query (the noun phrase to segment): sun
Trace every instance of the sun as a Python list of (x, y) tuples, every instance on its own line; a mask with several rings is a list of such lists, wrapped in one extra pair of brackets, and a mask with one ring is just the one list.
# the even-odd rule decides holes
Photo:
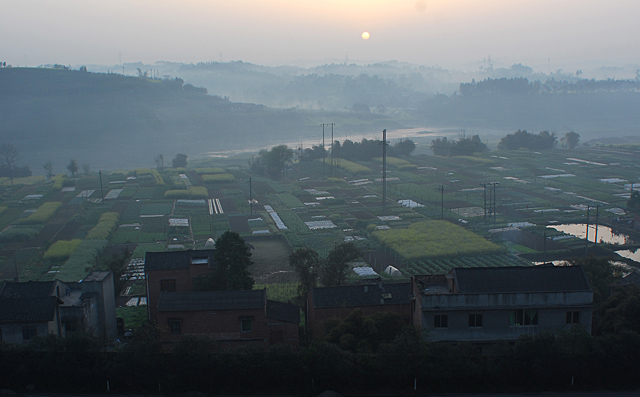
[(361, 36), (363, 40), (368, 40), (370, 37), (370, 33), (366, 31), (364, 32), (363, 32)]

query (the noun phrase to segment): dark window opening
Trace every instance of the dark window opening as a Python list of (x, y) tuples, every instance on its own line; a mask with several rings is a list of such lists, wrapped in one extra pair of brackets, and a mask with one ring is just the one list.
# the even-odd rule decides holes
[(37, 335), (37, 330), (36, 326), (23, 326), (22, 329), (23, 336), (23, 340), (30, 340), (36, 337)]
[(165, 279), (160, 281), (160, 291), (163, 292), (176, 292), (176, 280), (174, 279)]
[(579, 316), (579, 312), (577, 311), (571, 311), (566, 313), (566, 324), (576, 324), (580, 323)]
[(171, 319), (173, 320), (169, 320), (169, 324), (170, 332), (173, 334), (180, 334), (181, 332), (181, 321), (177, 319)]
[(241, 322), (241, 332), (245, 333), (246, 332), (252, 332), (252, 319), (248, 318), (244, 318), (240, 320)]
[(521, 326), (538, 325), (538, 309), (516, 309), (511, 312), (510, 323), (511, 326)]
[(434, 328), (446, 328), (448, 325), (448, 316), (446, 315), (434, 315)]
[(469, 314), (469, 324), (468, 322), (469, 327), (482, 327), (482, 314)]

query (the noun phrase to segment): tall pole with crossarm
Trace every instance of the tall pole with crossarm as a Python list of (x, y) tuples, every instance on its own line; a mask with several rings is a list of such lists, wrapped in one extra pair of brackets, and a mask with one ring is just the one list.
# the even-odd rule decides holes
[(383, 186), (382, 203), (382, 210), (384, 216), (386, 213), (386, 163), (387, 147), (388, 143), (386, 137), (386, 129), (383, 129), (383, 139), (381, 143), (383, 148), (383, 169), (382, 182)]

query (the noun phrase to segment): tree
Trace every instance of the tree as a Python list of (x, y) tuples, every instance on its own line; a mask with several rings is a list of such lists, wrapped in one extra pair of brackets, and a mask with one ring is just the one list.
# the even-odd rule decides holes
[(82, 169), (85, 175), (88, 175), (90, 172), (90, 168), (91, 168), (89, 164), (83, 164), (82, 167)]
[(252, 170), (275, 179), (280, 179), (282, 176), (287, 166), (291, 163), (293, 156), (293, 150), (284, 145), (279, 145), (267, 150), (261, 150), (258, 155), (257, 158), (253, 159), (250, 165)]
[(415, 150), (416, 146), (414, 142), (410, 139), (404, 139), (394, 144), (394, 148), (397, 154), (400, 155), (409, 156)]
[(297, 250), (289, 256), (289, 263), (298, 275), (300, 283), (298, 287), (298, 296), (306, 300), (309, 291), (317, 285), (318, 274), (318, 270), (320, 266), (320, 261), (317, 251), (307, 248)]
[(19, 159), (18, 151), (12, 144), (8, 143), (4, 143), (0, 145), (0, 166), (7, 168), (11, 184), (13, 186), (13, 170), (16, 164)]
[(67, 168), (71, 173), (72, 178), (77, 173), (79, 169), (77, 161), (72, 159), (67, 167)]
[(184, 154), (180, 153), (177, 153), (172, 161), (172, 167), (175, 168), (185, 168), (187, 165), (187, 160), (188, 156)]
[(581, 135), (573, 131), (571, 131), (566, 133), (564, 138), (569, 149), (573, 149), (573, 148), (577, 147)]
[(46, 172), (46, 176), (49, 181), (55, 175), (53, 172), (53, 165), (51, 160), (49, 160), (43, 164), (43, 168), (44, 168)]
[(578, 265), (582, 267), (586, 275), (590, 285), (594, 293), (594, 303), (598, 304), (606, 299), (610, 292), (611, 287), (620, 277), (620, 275), (616, 268), (607, 258), (590, 256), (586, 258), (578, 258), (570, 259), (569, 262), (572, 266)]
[(611, 333), (619, 333), (625, 331), (630, 331), (640, 333), (640, 288), (634, 284), (628, 286), (616, 288), (615, 292), (596, 308), (594, 316), (597, 320), (595, 326), (597, 335)]
[(338, 286), (344, 283), (349, 268), (348, 263), (360, 257), (360, 253), (354, 242), (347, 242), (336, 245), (329, 254), (322, 267), (322, 283), (326, 286)]
[(630, 197), (627, 201), (626, 208), (627, 212), (633, 213), (636, 214), (640, 214), (640, 193), (636, 190), (632, 191)]
[(243, 238), (236, 232), (227, 231), (220, 236), (216, 241), (214, 254), (215, 266), (214, 272), (211, 276), (203, 278), (197, 285), (197, 289), (202, 290), (251, 290), (255, 282), (248, 269), (252, 264), (250, 248), (246, 244)]
[(163, 154), (158, 154), (154, 159), (156, 163), (156, 167), (159, 171), (160, 170), (164, 167), (163, 162), (164, 164), (164, 159)]

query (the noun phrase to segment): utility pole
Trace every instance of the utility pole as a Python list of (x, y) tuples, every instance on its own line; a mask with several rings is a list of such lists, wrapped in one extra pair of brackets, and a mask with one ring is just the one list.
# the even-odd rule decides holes
[(546, 265), (546, 239), (547, 241), (546, 234), (546, 230), (544, 230), (543, 233), (543, 264)]
[(326, 158), (325, 143), (325, 126), (331, 126), (331, 139), (332, 137), (331, 146), (331, 151), (332, 149), (331, 158), (331, 176), (333, 176), (333, 144), (334, 146), (333, 139), (333, 127), (336, 123), (322, 123), (322, 130), (323, 138), (322, 142), (323, 156), (323, 177), (325, 176), (326, 172), (326, 166), (325, 162)]
[(383, 129), (383, 139), (381, 143), (383, 148), (383, 176), (382, 180), (383, 186), (382, 211), (383, 215), (387, 214), (386, 213), (386, 154), (386, 150), (388, 143), (386, 139), (386, 129)]
[(484, 220), (486, 221), (487, 214), (486, 201), (486, 183), (480, 183), (479, 185), (483, 187), (483, 202)]
[(104, 201), (103, 187), (102, 180), (102, 174), (100, 169), (99, 174), (100, 181), (101, 197), (101, 203), (105, 202)]
[(588, 253), (588, 244), (589, 226), (589, 213), (591, 206), (587, 205), (587, 210), (586, 227), (585, 246), (585, 257), (587, 257)]
[(250, 201), (249, 199), (250, 205), (250, 215), (252, 216), (253, 214), (252, 209), (253, 205), (252, 192), (252, 181), (250, 177), (249, 179), (250, 197)]
[(598, 231), (598, 225), (599, 209), (600, 204), (599, 206), (599, 204), (595, 206), (596, 210), (595, 230), (594, 245), (597, 245), (598, 239), (597, 241)]
[(501, 183), (497, 182), (488, 183), (493, 186), (493, 209), (494, 225), (494, 229), (496, 225), (496, 206), (497, 208), (496, 201), (496, 185), (498, 185)]
[(334, 150), (334, 132), (333, 127), (335, 123), (330, 123), (331, 127), (331, 140), (332, 138), (331, 147), (331, 176), (334, 177), (335, 177), (335, 169)]
[(445, 219), (444, 218), (444, 193), (445, 189), (444, 185), (440, 185), (441, 197), (441, 220)]

